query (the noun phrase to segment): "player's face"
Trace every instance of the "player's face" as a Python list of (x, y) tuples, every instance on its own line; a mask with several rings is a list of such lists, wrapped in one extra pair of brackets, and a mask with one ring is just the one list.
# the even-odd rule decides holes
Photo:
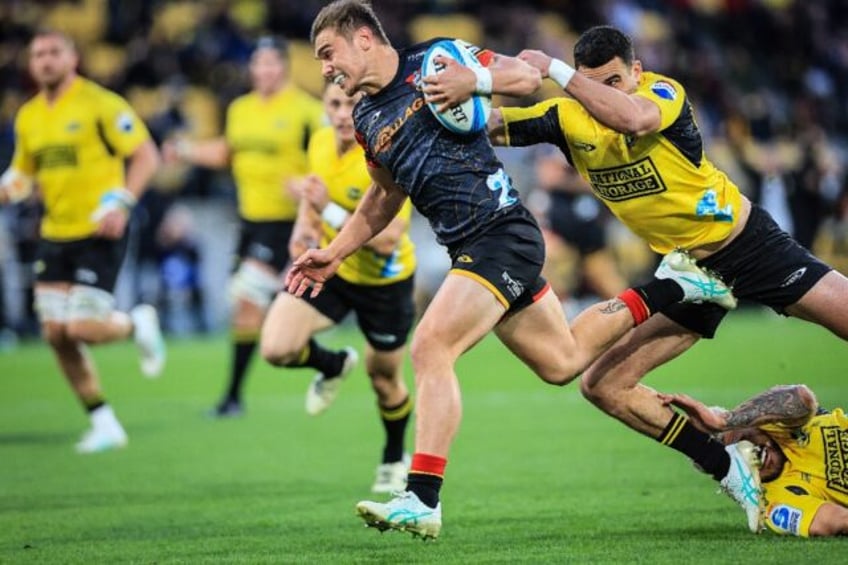
[(263, 95), (270, 95), (280, 88), (284, 77), (285, 67), (279, 52), (272, 48), (262, 48), (255, 51), (251, 58), (249, 67), (252, 83), (255, 90)]
[(345, 94), (351, 96), (358, 90), (367, 70), (361, 45), (364, 40), (360, 35), (356, 35), (350, 40), (339, 34), (334, 29), (328, 28), (319, 33), (315, 39), (315, 57), (322, 62), (322, 75), (328, 80), (341, 87)]
[(627, 93), (632, 93), (638, 86), (642, 70), (641, 61), (635, 60), (631, 65), (627, 66), (620, 57), (616, 57), (608, 62), (600, 66), (592, 68), (583, 66), (579, 67), (578, 71), (591, 79), (602, 83)]
[(347, 96), (341, 87), (335, 84), (328, 84), (325, 89), (323, 99), (325, 111), (334, 130), (339, 141), (343, 143), (352, 143), (355, 139), (355, 135), (353, 120), (353, 108), (361, 97), (361, 95)]
[(760, 451), (760, 464), (759, 474), (762, 481), (770, 481), (775, 479), (780, 475), (787, 460), (785, 455), (775, 441), (766, 433), (756, 428), (748, 428), (731, 432), (724, 433), (722, 440), (725, 444), (730, 443), (734, 443), (743, 440), (749, 441), (758, 447)]
[(52, 89), (60, 85), (76, 67), (77, 61), (77, 56), (74, 50), (63, 37), (56, 35), (37, 36), (33, 41), (30, 49), (29, 66), (31, 74), (38, 85), (42, 88)]

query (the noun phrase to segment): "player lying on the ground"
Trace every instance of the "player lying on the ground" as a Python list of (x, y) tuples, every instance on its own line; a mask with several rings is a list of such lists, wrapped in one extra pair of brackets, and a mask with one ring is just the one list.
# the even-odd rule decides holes
[(761, 465), (759, 472), (762, 483), (766, 526), (775, 532), (806, 537), (848, 535), (848, 418), (842, 409), (826, 410), (820, 408), (813, 392), (804, 385), (775, 386), (730, 410), (708, 406), (684, 394), (659, 394), (662, 400), (685, 411), (693, 424), (709, 433), (718, 434), (725, 444), (747, 440), (758, 446)]

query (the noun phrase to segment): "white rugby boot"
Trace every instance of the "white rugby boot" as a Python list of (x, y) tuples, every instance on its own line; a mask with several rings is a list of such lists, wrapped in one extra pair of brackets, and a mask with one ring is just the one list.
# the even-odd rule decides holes
[(77, 452), (83, 454), (89, 454), (121, 448), (126, 446), (128, 442), (127, 434), (115, 416), (110, 406), (104, 405), (92, 412), (90, 416), (92, 423), (92, 428), (85, 432), (75, 447)]
[(133, 336), (140, 353), (140, 364), (142, 373), (149, 378), (154, 378), (159, 376), (164, 368), (166, 359), (166, 345), (160, 327), (158, 315), (154, 307), (147, 304), (140, 304), (131, 309), (130, 314), (134, 327)]
[(382, 532), (390, 529), (407, 532), (416, 537), (421, 537), (425, 540), (437, 538), (440, 532), (442, 523), (441, 514), (441, 502), (434, 508), (427, 507), (412, 491), (404, 491), (396, 494), (394, 498), (385, 503), (369, 501), (362, 501), (357, 504), (356, 509), (357, 515), (365, 521), (366, 526), (376, 528)]
[(305, 402), (305, 409), (308, 414), (314, 416), (320, 414), (330, 407), (337, 397), (341, 387), (342, 383), (348, 375), (355, 367), (358, 362), (358, 352), (352, 347), (348, 346), (343, 349), (346, 355), (341, 371), (339, 375), (328, 379), (324, 377), (323, 373), (317, 373), (310, 384), (307, 390)]
[(684, 297), (683, 302), (712, 302), (728, 310), (736, 309), (737, 301), (729, 287), (714, 274), (698, 266), (693, 258), (686, 251), (678, 249), (671, 252), (664, 256), (654, 275), (658, 279), (672, 279), (684, 290)]
[(746, 514), (749, 531), (759, 533), (764, 527), (762, 493), (761, 484), (758, 470), (760, 465), (755, 445), (748, 441), (743, 440), (736, 443), (728, 445), (725, 448), (731, 459), (728, 473), (720, 482), (721, 490), (729, 496), (742, 507)]

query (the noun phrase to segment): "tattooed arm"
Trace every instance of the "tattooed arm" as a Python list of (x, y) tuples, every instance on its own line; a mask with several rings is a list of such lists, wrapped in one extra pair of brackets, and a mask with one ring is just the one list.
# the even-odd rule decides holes
[(711, 408), (685, 394), (659, 394), (665, 404), (672, 404), (685, 411), (695, 426), (709, 433), (717, 433), (733, 430), (754, 427), (771, 423), (779, 423), (789, 427), (800, 427), (816, 414), (818, 406), (817, 399), (811, 390), (804, 385), (785, 385), (774, 387), (751, 398), (729, 411), (721, 408)]

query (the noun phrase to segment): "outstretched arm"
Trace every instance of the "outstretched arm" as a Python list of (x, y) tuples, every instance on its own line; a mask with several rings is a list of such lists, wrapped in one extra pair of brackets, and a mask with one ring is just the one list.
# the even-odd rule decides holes
[(498, 94), (517, 97), (530, 95), (541, 86), (542, 77), (538, 69), (517, 58), (498, 54), (494, 54), (486, 67), (477, 74), (470, 68), (462, 65), (451, 59), (441, 58), (440, 62), (446, 67), (443, 71), (423, 78), (423, 91), (428, 102), (439, 104), (439, 111), (443, 111), (467, 100), (476, 93), (485, 95)]
[(593, 117), (606, 126), (616, 131), (638, 137), (658, 131), (661, 126), (661, 115), (659, 107), (653, 102), (644, 97), (630, 94), (608, 85), (589, 78), (558, 59), (553, 59), (542, 51), (534, 50), (524, 50), (518, 57), (539, 70), (543, 78), (551, 78), (561, 86), (569, 94), (579, 101)]
[(333, 276), (343, 260), (366, 243), (385, 228), (397, 214), (406, 199), (406, 195), (385, 169), (368, 167), (374, 181), (354, 212), (347, 220), (339, 233), (325, 249), (311, 249), (295, 260), (286, 278), (286, 286), (291, 293), (300, 296), (311, 286), (311, 296), (318, 296), (326, 280)]
[(817, 399), (811, 390), (804, 385), (786, 385), (774, 387), (747, 400), (731, 410), (709, 407), (685, 394), (659, 394), (665, 404), (672, 404), (686, 412), (695, 426), (709, 433), (718, 433), (733, 430), (754, 427), (772, 423), (779, 423), (789, 427), (800, 427), (816, 414), (818, 407)]

